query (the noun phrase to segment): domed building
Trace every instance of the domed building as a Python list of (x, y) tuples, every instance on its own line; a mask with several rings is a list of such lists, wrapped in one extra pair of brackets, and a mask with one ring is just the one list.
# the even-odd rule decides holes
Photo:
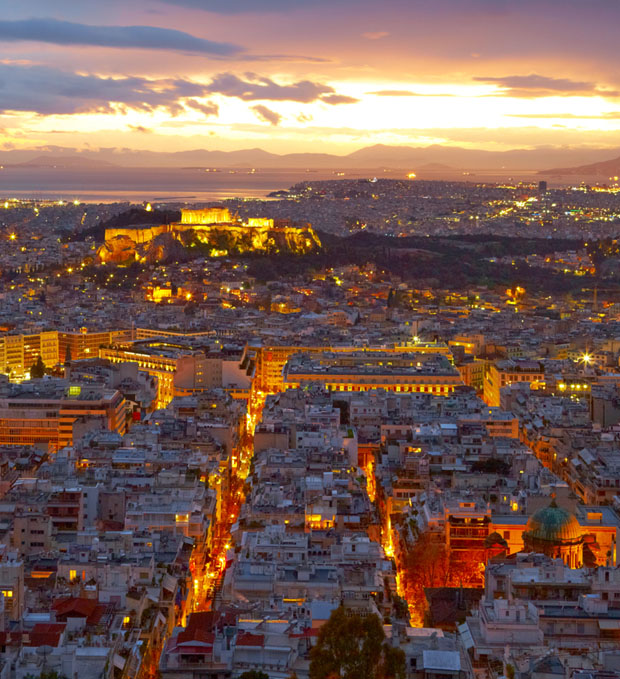
[(542, 553), (552, 558), (561, 558), (569, 568), (580, 568), (583, 564), (583, 550), (585, 535), (583, 530), (575, 516), (565, 509), (559, 507), (553, 499), (549, 506), (539, 509), (530, 518), (523, 533), (524, 551)]

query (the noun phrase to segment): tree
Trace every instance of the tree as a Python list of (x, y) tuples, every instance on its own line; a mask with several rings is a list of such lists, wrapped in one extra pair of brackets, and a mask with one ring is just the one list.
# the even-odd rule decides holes
[(392, 606), (393, 614), (396, 619), (407, 620), (409, 616), (409, 612), (408, 607), (406, 600), (398, 595), (393, 595)]
[(31, 377), (36, 379), (41, 378), (45, 375), (45, 365), (40, 355), (39, 355), (36, 362), (31, 366), (30, 373)]
[(350, 425), (350, 411), (349, 402), (345, 400), (334, 399), (332, 403), (333, 407), (340, 409), (340, 423), (343, 425)]
[(341, 606), (332, 612), (328, 621), (320, 630), (316, 647), (311, 650), (309, 674), (310, 679), (405, 679), (405, 657), (402, 649), (392, 648), (385, 640), (385, 635), (381, 621), (377, 615), (362, 616), (355, 614), (348, 614), (345, 607)]
[(450, 573), (450, 566), (448, 553), (445, 544), (436, 540), (429, 533), (423, 532), (412, 548), (408, 550), (406, 561), (406, 571), (408, 578), (422, 589), (426, 587), (443, 587), (449, 585)]
[(433, 540), (432, 536), (423, 531), (412, 547), (408, 549), (404, 561), (404, 584), (407, 600), (413, 603), (412, 618), (416, 624), (423, 621), (426, 608), (425, 588), (445, 587), (449, 584), (450, 576), (450, 560), (444, 543)]

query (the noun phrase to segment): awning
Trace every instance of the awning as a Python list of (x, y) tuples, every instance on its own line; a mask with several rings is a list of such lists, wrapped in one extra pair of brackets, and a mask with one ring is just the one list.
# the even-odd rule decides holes
[(178, 580), (169, 574), (166, 574), (163, 579), (162, 584), (164, 589), (170, 592), (174, 592), (178, 585)]

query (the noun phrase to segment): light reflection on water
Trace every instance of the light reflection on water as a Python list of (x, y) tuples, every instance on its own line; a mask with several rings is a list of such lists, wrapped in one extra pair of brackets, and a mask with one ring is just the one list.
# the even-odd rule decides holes
[[(5, 167), (0, 173), (0, 197), (63, 199), (68, 200), (78, 199), (91, 202), (192, 201), (216, 201), (234, 197), (265, 199), (270, 192), (289, 188), (298, 182), (337, 178), (332, 170), (315, 171), (291, 170), (258, 170), (254, 172), (239, 169), (210, 172), (193, 168), (86, 168), (18, 167)], [(369, 178), (368, 172), (355, 171), (346, 174), (344, 178)], [(402, 172), (391, 172), (382, 176), (401, 177)]]
[[(265, 199), (270, 192), (289, 188), (295, 184), (308, 181), (346, 179), (368, 179), (374, 177), (405, 180), (404, 170), (337, 170), (263, 169), (256, 170), (224, 168), (216, 172), (206, 172), (201, 168), (86, 168), (5, 166), (0, 172), (0, 198), (32, 198), (74, 200), (89, 202), (195, 202), (219, 201), (232, 198)], [(491, 172), (481, 172), (464, 176), (462, 172), (418, 174), (418, 179), (477, 182), (499, 181), (507, 178)], [(532, 180), (536, 178), (532, 172), (511, 173), (514, 180)]]

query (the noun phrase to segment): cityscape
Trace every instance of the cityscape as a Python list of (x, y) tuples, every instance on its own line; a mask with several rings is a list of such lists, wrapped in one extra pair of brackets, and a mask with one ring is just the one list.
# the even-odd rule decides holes
[(0, 65), (0, 679), (620, 679), (620, 126), (616, 36), (620, 10), (616, 3), (594, 0), (590, 7), (550, 0), (513, 6), (488, 0), (386, 1), (352, 0), (136, 0), (135, 4), (26, 0), (0, 20), (6, 55)]

